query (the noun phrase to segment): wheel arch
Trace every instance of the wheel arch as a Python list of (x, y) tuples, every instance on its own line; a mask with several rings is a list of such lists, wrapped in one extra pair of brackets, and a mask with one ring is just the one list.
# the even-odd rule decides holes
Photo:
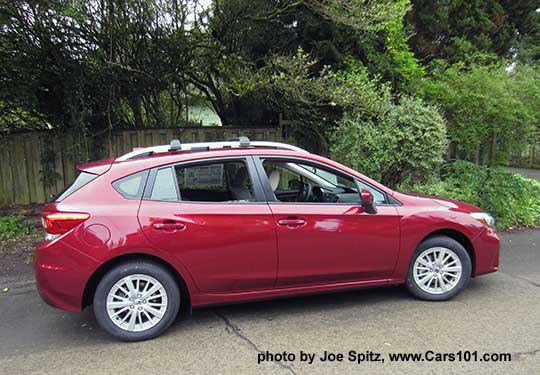
[(471, 276), (475, 276), (476, 266), (476, 259), (474, 247), (470, 239), (462, 232), (458, 230), (449, 228), (439, 229), (430, 233), (423, 238), (420, 242), (421, 243), (431, 237), (438, 236), (445, 236), (453, 239), (462, 245), (465, 249), (469, 255), (471, 259)]
[(131, 260), (147, 260), (161, 265), (171, 273), (179, 286), (181, 301), (187, 301), (187, 303), (181, 303), (180, 306), (182, 312), (191, 312), (191, 295), (184, 278), (177, 269), (168, 262), (161, 258), (156, 256), (144, 253), (127, 253), (110, 259), (104, 263), (95, 271), (87, 282), (84, 290), (81, 305), (82, 309), (92, 304), (92, 302), (97, 286), (104, 275), (117, 265), (123, 262)]

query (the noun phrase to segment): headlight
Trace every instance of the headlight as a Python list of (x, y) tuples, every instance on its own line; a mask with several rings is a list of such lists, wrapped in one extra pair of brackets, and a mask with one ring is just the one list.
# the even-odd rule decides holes
[(489, 227), (495, 227), (495, 220), (490, 214), (483, 212), (476, 212), (470, 214), (472, 217)]

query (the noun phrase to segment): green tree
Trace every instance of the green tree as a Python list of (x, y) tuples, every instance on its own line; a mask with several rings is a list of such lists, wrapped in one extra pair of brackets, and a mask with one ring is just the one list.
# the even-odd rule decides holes
[[(390, 1), (322, 0), (288, 1), (262, 0), (248, 1), (242, 0), (214, 1), (206, 16), (202, 17), (194, 37), (197, 41), (195, 51), (199, 62), (198, 69), (190, 72), (190, 82), (207, 96), (225, 124), (262, 123), (276, 123), (280, 115), (264, 101), (258, 101), (250, 89), (248, 95), (244, 95), (242, 90), (232, 89), (241, 80), (247, 81), (239, 86), (249, 86), (249, 75), (261, 70), (261, 74), (275, 69), (271, 66), (277, 56), (285, 57), (294, 55), (299, 48), (309, 55), (309, 70), (286, 69), (280, 73), (287, 75), (290, 84), (294, 84), (296, 77), (290, 74), (294, 72), (316, 78), (329, 67), (333, 70), (348, 69), (352, 63), (365, 65), (373, 76), (380, 74), (393, 81), (395, 89), (405, 82), (422, 77), (423, 70), (407, 47), (407, 36), (403, 20), (408, 7), (408, 1)], [(281, 96), (283, 106), (288, 106), (286, 96)], [(369, 50), (363, 47), (369, 39)], [(315, 85), (319, 84), (314, 80), (310, 80)], [(318, 92), (315, 86), (311, 91)], [(366, 52), (374, 52), (372, 56)]]
[(538, 18), (535, 13), (539, 6), (538, 0), (511, 1), (507, 0), (443, 0), (439, 1), (423, 0), (412, 0), (413, 6), (408, 18), (414, 29), (414, 35), (411, 39), (411, 46), (419, 58), (425, 63), (429, 62), (435, 59), (445, 59), (451, 63), (455, 63), (464, 59), (468, 55), (479, 52), (495, 54), (500, 57), (511, 57), (514, 53), (519, 40), (528, 40), (530, 34), (538, 35)]
[(481, 164), (495, 165), (508, 162), (510, 155), (521, 147), (523, 143), (530, 139), (537, 114), (530, 100), (538, 96), (537, 91), (538, 82), (532, 70), (522, 71), (508, 71), (503, 65), (483, 66), (474, 65), (466, 67), (462, 64), (455, 64), (438, 70), (429, 78), (425, 78), (419, 86), (419, 90), (426, 99), (441, 106), (448, 121), (448, 134), (455, 147), (454, 156)]

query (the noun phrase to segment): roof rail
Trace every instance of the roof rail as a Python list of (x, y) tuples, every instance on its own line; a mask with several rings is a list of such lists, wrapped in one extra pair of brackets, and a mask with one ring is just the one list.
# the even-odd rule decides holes
[(123, 161), (138, 158), (150, 156), (155, 154), (164, 153), (175, 151), (205, 151), (219, 149), (242, 148), (270, 148), (286, 150), (305, 153), (309, 152), (299, 147), (283, 143), (267, 141), (251, 141), (246, 137), (241, 137), (223, 142), (180, 143), (180, 141), (176, 139), (172, 140), (169, 145), (162, 145), (136, 149), (115, 159), (118, 161)]

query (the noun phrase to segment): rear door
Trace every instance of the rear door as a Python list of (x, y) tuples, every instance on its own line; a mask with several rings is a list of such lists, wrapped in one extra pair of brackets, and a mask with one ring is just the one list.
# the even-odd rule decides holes
[(189, 271), (200, 291), (211, 293), (222, 293), (265, 289), (274, 287), (277, 271), (277, 252), (276, 235), (270, 210), (265, 200), (251, 157), (213, 159), (161, 167), (152, 170), (139, 211), (139, 220), (145, 235), (151, 243), (177, 257)]

